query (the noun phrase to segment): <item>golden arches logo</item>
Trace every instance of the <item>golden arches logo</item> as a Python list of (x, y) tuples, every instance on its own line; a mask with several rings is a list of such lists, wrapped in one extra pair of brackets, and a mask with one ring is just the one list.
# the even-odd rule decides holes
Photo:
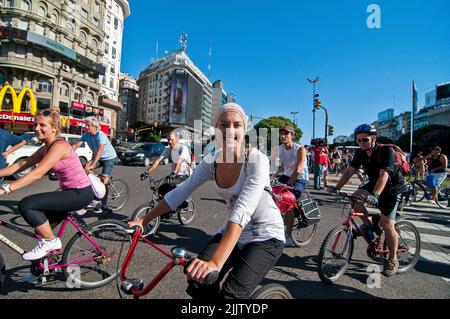
[(2, 110), (2, 106), (5, 94), (9, 90), (12, 100), (13, 109), (8, 111), (12, 111), (12, 113), (21, 113), (21, 110), (20, 110), (23, 99), (26, 93), (28, 93), (30, 100), (30, 107), (29, 111), (23, 113), (30, 113), (31, 115), (35, 115), (37, 111), (37, 105), (36, 98), (33, 92), (30, 88), (23, 88), (17, 97), (17, 95), (13, 87), (9, 85), (5, 85), (0, 91), (0, 111)]

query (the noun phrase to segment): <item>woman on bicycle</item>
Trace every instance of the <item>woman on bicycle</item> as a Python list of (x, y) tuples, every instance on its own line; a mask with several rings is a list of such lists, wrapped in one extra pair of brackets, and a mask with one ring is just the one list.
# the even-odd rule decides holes
[(38, 112), (35, 117), (34, 130), (37, 138), (45, 144), (26, 160), (20, 161), (0, 170), (0, 176), (8, 176), (37, 165), (32, 171), (23, 177), (11, 183), (5, 183), (1, 186), (0, 195), (11, 193), (36, 181), (52, 169), (58, 177), (61, 191), (48, 192), (27, 196), (20, 201), (18, 209), (28, 224), (35, 229), (36, 233), (42, 237), (37, 246), (22, 256), (26, 260), (35, 260), (44, 257), (49, 253), (62, 247), (61, 240), (53, 234), (51, 225), (60, 222), (66, 217), (66, 213), (84, 208), (94, 199), (94, 195), (90, 180), (85, 172), (77, 155), (68, 142), (59, 136), (61, 132), (61, 123), (59, 113), (51, 109), (47, 109)]
[(447, 156), (441, 153), (442, 151), (441, 147), (436, 146), (432, 148), (431, 153), (426, 156), (425, 158), (430, 161), (429, 168), (426, 179), (431, 179), (432, 183), (433, 184), (429, 185), (432, 191), (432, 202), (436, 202), (438, 192), (438, 188), (442, 182), (446, 179), (447, 175), (447, 171), (446, 170), (448, 165), (448, 161)]
[[(199, 255), (186, 269), (189, 285), (187, 293), (194, 298), (248, 298), (252, 292), (282, 254), (285, 239), (283, 222), (280, 212), (270, 194), (263, 189), (270, 185), (269, 158), (255, 148), (246, 149), (244, 140), (247, 124), (247, 117), (241, 107), (234, 103), (226, 103), (220, 111), (215, 122), (217, 143), (224, 146), (214, 154), (210, 154), (205, 157), (186, 181), (170, 192), (165, 197), (150, 213), (141, 220), (129, 223), (130, 228), (136, 225), (142, 227), (156, 217), (175, 208), (197, 188), (207, 181), (213, 180), (216, 191), (227, 203), (229, 214), (224, 225)], [(212, 286), (202, 284), (207, 274), (212, 271), (220, 271), (219, 278)], [(220, 289), (220, 282), (231, 268), (231, 270)]]

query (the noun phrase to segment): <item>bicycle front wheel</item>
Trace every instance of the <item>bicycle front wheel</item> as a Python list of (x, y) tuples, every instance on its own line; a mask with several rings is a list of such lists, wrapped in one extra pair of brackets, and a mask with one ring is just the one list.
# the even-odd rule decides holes
[(83, 288), (88, 289), (97, 288), (105, 285), (114, 280), (117, 274), (117, 270), (121, 251), (127, 251), (131, 242), (131, 236), (126, 232), (127, 227), (125, 223), (111, 219), (105, 219), (96, 222), (87, 226), (84, 230), (89, 239), (95, 242), (98, 248), (91, 243), (86, 236), (79, 232), (72, 237), (65, 249), (62, 258), (62, 264), (67, 266), (65, 272), (68, 285), (74, 288)]
[(191, 223), (194, 219), (196, 214), (195, 205), (195, 204), (192, 198), (188, 198), (186, 201), (187, 203), (187, 207), (183, 208), (178, 208), (177, 211), (178, 218), (179, 222), (183, 225), (187, 225)]
[[(134, 211), (132, 215), (131, 220), (134, 221), (138, 220), (142, 218), (146, 215), (154, 208), (155, 204), (153, 200), (148, 203), (144, 204), (140, 206)], [(160, 216), (158, 216), (158, 217), (152, 220), (146, 225), (143, 233), (142, 236), (147, 237), (149, 237), (155, 234), (160, 224)]]
[[(398, 220), (396, 223), (395, 228), (398, 234), (398, 239), (397, 258), (399, 262), (399, 267), (396, 273), (404, 273), (408, 271), (415, 266), (420, 256), (421, 242), (420, 235), (417, 229), (411, 222), (404, 220)], [(386, 250), (388, 246), (386, 240), (384, 240), (383, 245), (383, 249)], [(387, 258), (387, 253), (382, 257)]]
[(289, 290), (282, 285), (273, 283), (272, 283), (260, 287), (255, 290), (250, 297), (250, 299), (294, 299)]
[(108, 201), (107, 203), (110, 208), (114, 211), (116, 211), (124, 207), (127, 202), (129, 198), (129, 188), (128, 184), (124, 181), (119, 179), (115, 180), (112, 180), (109, 185), (108, 192)]
[(450, 210), (450, 187), (446, 186), (438, 188), (438, 192), (436, 202), (440, 208), (447, 210)]
[(345, 225), (340, 225), (331, 230), (325, 238), (320, 249), (318, 260), (318, 273), (321, 280), (326, 284), (330, 284), (339, 279), (345, 272), (352, 257), (354, 245), (354, 239), (349, 229)]

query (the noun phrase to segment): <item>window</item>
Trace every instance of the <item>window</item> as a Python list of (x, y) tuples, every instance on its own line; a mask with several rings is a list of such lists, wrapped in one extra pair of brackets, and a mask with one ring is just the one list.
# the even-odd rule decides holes
[(80, 31), (80, 40), (84, 43), (86, 42), (87, 36), (85, 32), (84, 31)]
[(117, 30), (118, 26), (118, 20), (115, 16), (114, 21), (114, 29)]
[(95, 2), (94, 7), (94, 12), (99, 13), (100, 13), (100, 6), (98, 2)]
[(87, 19), (88, 17), (88, 11), (84, 9), (81, 9), (81, 16)]
[(99, 26), (99, 20), (97, 18), (93, 18), (93, 22), (95, 26), (96, 25), (98, 28)]
[(60, 95), (62, 96), (69, 97), (69, 87), (67, 83), (61, 83), (60, 88)]
[(51, 93), (52, 91), (52, 83), (47, 79), (39, 79), (38, 82), (38, 91), (40, 92), (44, 92)]
[(68, 22), (66, 24), (66, 28), (69, 32), (73, 33), (74, 31), (74, 27), (72, 23)]
[(73, 0), (68, 0), (68, 4), (71, 9), (75, 10), (76, 6), (76, 2)]
[(113, 74), (115, 74), (115, 66), (113, 65), (111, 65), (110, 72)]
[(21, 9), (26, 11), (30, 11), (31, 6), (29, 1), (23, 0), (21, 5)]
[(92, 38), (91, 43), (92, 46), (97, 49), (98, 47), (98, 41), (94, 38)]
[(14, 0), (6, 0), (5, 2), (5, 6), (8, 7), (14, 7)]
[(105, 49), (105, 54), (108, 54), (109, 52), (109, 43), (105, 42), (105, 46), (104, 51)]
[(52, 13), (51, 16), (51, 18), (50, 18), (53, 23), (56, 24), (58, 23), (58, 15), (56, 13)]
[(114, 47), (112, 47), (112, 58), (116, 58), (116, 48)]
[(26, 53), (26, 48), (23, 46), (18, 45), (16, 51), (16, 57), (26, 58), (25, 57)]
[(78, 87), (77, 87), (74, 92), (74, 99), (77, 101), (81, 102), (83, 97), (83, 95), (82, 90)]
[(40, 5), (38, 8), (38, 15), (45, 17), (46, 15), (46, 10), (44, 6)]
[(110, 88), (113, 89), (114, 89), (114, 80), (112, 77), (110, 80)]
[(86, 103), (90, 105), (94, 105), (94, 96), (93, 92), (88, 92), (87, 94)]
[(107, 15), (107, 23), (110, 24), (111, 20), (111, 16), (109, 15)]
[(5, 80), (5, 78), (3, 74), (3, 73), (0, 72), (0, 85), (4, 85), (3, 84)]

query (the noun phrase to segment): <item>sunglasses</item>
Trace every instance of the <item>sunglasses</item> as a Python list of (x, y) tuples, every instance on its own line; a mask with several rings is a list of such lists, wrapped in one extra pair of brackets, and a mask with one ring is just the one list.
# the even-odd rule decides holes
[(53, 112), (49, 110), (45, 110), (42, 112), (42, 116), (43, 115), (46, 117), (50, 116), (52, 113)]
[(359, 143), (363, 142), (367, 142), (371, 139), (367, 137), (361, 139), (357, 139), (358, 144)]

